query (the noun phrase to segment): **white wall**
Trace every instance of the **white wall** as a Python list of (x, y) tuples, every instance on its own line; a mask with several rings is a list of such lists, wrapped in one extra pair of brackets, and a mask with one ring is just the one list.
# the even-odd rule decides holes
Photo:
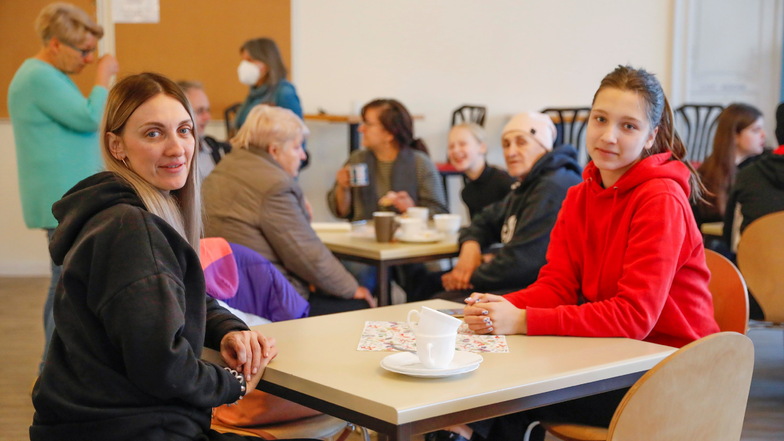
[[(673, 1), (577, 0), (538, 1), (534, 0), (454, 0), (375, 2), (360, 0), (334, 0), (327, 2), (292, 0), (293, 77), (307, 114), (321, 109), (342, 115), (376, 97), (395, 97), (404, 103), (412, 113), (425, 116), (415, 124), (416, 134), (425, 140), (434, 159), (445, 160), (445, 145), (452, 110), (463, 104), (482, 104), (488, 107), (487, 127), (490, 139), (490, 162), (503, 166), (499, 140), (501, 129), (510, 116), (518, 112), (556, 106), (589, 105), (600, 79), (618, 64), (630, 63), (658, 73), (666, 91), (670, 85)], [(308, 145), (315, 164), (302, 173), (301, 182), (320, 221), (330, 219), (323, 194), (334, 180), (334, 174), (347, 156), (347, 130), (344, 125), (308, 122), (312, 135)], [(451, 196), (453, 210), (459, 207), (458, 184), (454, 181)]]
[(10, 120), (0, 118), (0, 153), (4, 159), (0, 163), (0, 275), (37, 275), (48, 274), (49, 266), (46, 233), (42, 230), (30, 230), (26, 228), (22, 216), (22, 211), (18, 191), (16, 157)]
[[(394, 97), (405, 103), (412, 113), (425, 116), (416, 123), (416, 133), (427, 142), (435, 159), (445, 158), (445, 140), (452, 110), (464, 103), (487, 105), (489, 114), (486, 124), (491, 140), (490, 162), (503, 165), (498, 140), (502, 126), (513, 113), (553, 106), (588, 105), (601, 77), (620, 63), (631, 63), (659, 73), (666, 91), (670, 86), (673, 0), (550, 0), (453, 0), (374, 2), (363, 0), (332, 0), (327, 2), (292, 0), (293, 77), (307, 114), (322, 108), (333, 113), (346, 113), (375, 97)], [(22, 223), (17, 190), (13, 143), (9, 122), (0, 120), (0, 151), (4, 155), (0, 170), (0, 275), (47, 272), (46, 240), (42, 232), (27, 230)], [(312, 134), (308, 144), (314, 163), (302, 173), (301, 182), (314, 207), (317, 221), (332, 219), (326, 208), (325, 193), (333, 182), (335, 173), (347, 156), (347, 129), (345, 125), (309, 122)], [(459, 207), (454, 198), (458, 186), (454, 186), (452, 207)]]

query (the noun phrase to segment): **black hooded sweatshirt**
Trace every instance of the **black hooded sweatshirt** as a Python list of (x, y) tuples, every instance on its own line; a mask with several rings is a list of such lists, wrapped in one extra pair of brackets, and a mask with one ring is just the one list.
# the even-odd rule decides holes
[(163, 219), (148, 212), (132, 188), (113, 173), (103, 172), (82, 180), (52, 207), (59, 224), (49, 245), (53, 262), (63, 265), (62, 277), (57, 288), (54, 307), (56, 327), (42, 373), (32, 392), (36, 411), (30, 431), (31, 440), (194, 440), (209, 429), (212, 407), (236, 401), (240, 396), (240, 382), (219, 366), (200, 360), (203, 345), (217, 349), (223, 336), (230, 331), (248, 329), (245, 325), (206, 295), (203, 275), (198, 256), (185, 239)]
[(568, 188), (581, 182), (581, 168), (577, 162), (577, 152), (571, 145), (561, 145), (541, 157), (533, 166), (530, 171), (519, 183), (515, 183), (505, 198), (484, 208), (480, 213), (473, 217), (470, 225), (460, 231), (459, 243), (476, 240), (483, 249), (497, 243), (503, 244), (491, 261), (480, 265), (472, 275), (470, 281), (476, 291), (490, 291), (518, 290), (526, 287), (535, 281), (541, 268), (546, 262), (545, 256), (550, 240), (550, 235)]
[(732, 230), (735, 222), (736, 205), (740, 207), (740, 213), (742, 217), (739, 232), (743, 232), (750, 223), (764, 215), (784, 210), (784, 146), (776, 150), (763, 153), (757, 160), (742, 169), (737, 173), (733, 187), (730, 192), (724, 222), (724, 239), (727, 244), (731, 244), (733, 234), (738, 234)]

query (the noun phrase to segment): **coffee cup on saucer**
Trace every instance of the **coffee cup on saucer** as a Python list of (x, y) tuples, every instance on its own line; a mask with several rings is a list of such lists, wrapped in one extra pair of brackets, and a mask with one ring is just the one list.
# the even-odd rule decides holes
[(416, 353), (422, 365), (429, 369), (442, 369), (447, 367), (454, 359), (457, 334), (456, 330), (448, 334), (431, 335), (420, 333), (415, 333), (416, 341)]
[(458, 214), (437, 214), (433, 216), (434, 223), (437, 230), (446, 234), (452, 234), (456, 233), (460, 229), (461, 221), (461, 216)]
[(455, 334), (462, 323), (462, 321), (456, 318), (426, 306), (422, 306), (420, 310), (413, 309), (408, 312), (407, 321), (409, 328), (416, 334), (434, 335)]
[(427, 222), (429, 218), (429, 209), (426, 207), (419, 207), (415, 206), (413, 207), (409, 207), (406, 211), (407, 217), (420, 219), (425, 222)]

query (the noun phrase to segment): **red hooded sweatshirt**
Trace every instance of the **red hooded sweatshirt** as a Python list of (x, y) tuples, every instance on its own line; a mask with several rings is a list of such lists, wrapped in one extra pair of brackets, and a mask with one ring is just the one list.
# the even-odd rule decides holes
[(527, 309), (528, 334), (603, 337), (627, 337), (676, 347), (680, 347), (719, 330), (713, 315), (712, 297), (708, 290), (709, 272), (706, 265), (702, 238), (688, 202), (690, 172), (684, 164), (671, 158), (671, 153), (662, 153), (645, 158), (633, 166), (611, 188), (603, 189), (598, 168), (591, 162), (585, 168), (582, 183), (569, 190), (551, 235), (546, 264), (541, 270), (537, 281), (527, 288), (504, 296), (516, 306)]

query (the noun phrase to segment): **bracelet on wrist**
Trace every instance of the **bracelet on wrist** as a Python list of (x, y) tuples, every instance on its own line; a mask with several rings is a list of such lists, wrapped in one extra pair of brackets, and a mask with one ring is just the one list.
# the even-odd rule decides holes
[(224, 369), (237, 379), (240, 384), (241, 395), (240, 395), (239, 399), (242, 399), (245, 395), (247, 391), (247, 384), (244, 375), (237, 371), (228, 367), (224, 367)]

